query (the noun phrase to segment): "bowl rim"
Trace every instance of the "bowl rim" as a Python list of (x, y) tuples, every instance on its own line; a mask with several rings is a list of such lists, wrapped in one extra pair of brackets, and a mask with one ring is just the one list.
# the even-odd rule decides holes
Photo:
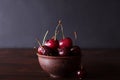
[(78, 58), (82, 57), (80, 55), (78, 56), (52, 56), (40, 55), (38, 52), (37, 55), (38, 57), (49, 58), (56, 58), (58, 59), (62, 58), (60, 59), (65, 58), (77, 58), (80, 57)]

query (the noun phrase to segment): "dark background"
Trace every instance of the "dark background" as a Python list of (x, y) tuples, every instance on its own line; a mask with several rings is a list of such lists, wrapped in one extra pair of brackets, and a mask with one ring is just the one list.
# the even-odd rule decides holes
[(47, 39), (51, 37), (54, 33), (54, 30), (56, 26), (59, 19), (61, 19), (63, 24), (64, 30), (65, 35), (70, 37), (74, 40), (73, 32), (76, 31), (78, 34), (78, 40), (75, 42), (82, 48), (120, 48), (120, 1), (118, 0), (0, 0), (0, 48), (23, 48), (23, 47), (27, 48), (31, 48), (38, 45), (35, 39), (37, 36), (42, 41), (44, 33), (49, 29), (49, 33)]

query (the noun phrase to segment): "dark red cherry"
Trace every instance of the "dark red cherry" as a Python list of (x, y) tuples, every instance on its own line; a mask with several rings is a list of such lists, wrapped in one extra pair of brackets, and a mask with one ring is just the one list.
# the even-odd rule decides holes
[(86, 71), (82, 66), (81, 69), (77, 71), (77, 78), (82, 79), (86, 78), (87, 74)]
[(53, 54), (54, 53), (52, 49), (46, 46), (40, 46), (38, 49), (38, 53), (41, 55), (45, 55), (52, 56)]
[(59, 47), (61, 48), (66, 47), (67, 48), (71, 48), (73, 43), (72, 44), (72, 39), (68, 37), (66, 38), (65, 38), (59, 41)]
[(71, 51), (71, 55), (81, 55), (81, 50), (79, 46), (74, 46), (69, 50)]
[(68, 56), (70, 52), (70, 49), (65, 47), (61, 48), (58, 49), (58, 54), (61, 56)]
[(51, 49), (55, 49), (59, 47), (59, 43), (58, 40), (50, 39), (46, 41), (44, 45), (50, 47)]

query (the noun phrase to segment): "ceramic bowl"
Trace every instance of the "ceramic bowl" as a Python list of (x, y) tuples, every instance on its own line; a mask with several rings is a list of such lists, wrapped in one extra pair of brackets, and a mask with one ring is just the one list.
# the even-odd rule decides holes
[(81, 61), (81, 56), (67, 56), (63, 57), (57, 56), (48, 56), (36, 54), (38, 55), (38, 60), (40, 65), (42, 69), (52, 77), (57, 78), (63, 77), (74, 76), (77, 71), (80, 67)]

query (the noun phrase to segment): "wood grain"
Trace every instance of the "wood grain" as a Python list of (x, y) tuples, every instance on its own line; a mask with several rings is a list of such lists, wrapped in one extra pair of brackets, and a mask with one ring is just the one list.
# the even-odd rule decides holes
[[(47, 74), (43, 71), (42, 70), (38, 62), (38, 61), (35, 49), (24, 49), (20, 48), (22, 49), (17, 48), (19, 49), (0, 49), (0, 80), (60, 80), (62, 79), (53, 79), (48, 76), (48, 74)], [(87, 71), (88, 75), (86, 79), (84, 80), (118, 80), (120, 79), (119, 74), (120, 76), (120, 50), (118, 49), (82, 49), (82, 64), (85, 68)], [(73, 78), (68, 78), (64, 79), (64, 77), (62, 80), (76, 80)]]

